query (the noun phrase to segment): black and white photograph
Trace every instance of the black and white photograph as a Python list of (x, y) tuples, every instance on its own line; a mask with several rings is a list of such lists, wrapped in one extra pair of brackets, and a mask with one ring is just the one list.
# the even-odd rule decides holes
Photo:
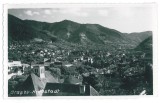
[(7, 9), (7, 21), (8, 57), (7, 79), (6, 80), (8, 87), (7, 93), (9, 97), (35, 97), (68, 96), (122, 96), (145, 95), (154, 95), (153, 89), (153, 78), (154, 74), (153, 69), (153, 42), (154, 20), (155, 5), (151, 4), (110, 4), (106, 5), (84, 4), (68, 4), (64, 5), (58, 5), (41, 7), (39, 6), (36, 7), (28, 5), (19, 7), (13, 6)]

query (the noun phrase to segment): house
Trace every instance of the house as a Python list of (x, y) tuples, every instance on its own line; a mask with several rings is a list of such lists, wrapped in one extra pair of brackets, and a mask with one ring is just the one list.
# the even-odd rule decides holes
[(16, 89), (11, 91), (9, 95), (14, 97), (15, 96), (42, 96), (43, 91), (47, 83), (59, 83), (58, 78), (53, 77), (49, 71), (45, 71), (44, 67), (42, 66), (38, 67), (34, 67), (33, 71), (22, 84), (22, 85), (17, 86), (17, 88)]
[(40, 66), (34, 66), (33, 69), (34, 74), (35, 74), (41, 78), (45, 78), (45, 69), (43, 65), (38, 65)]
[(64, 83), (67, 84), (76, 84), (74, 85), (78, 84), (76, 85), (81, 84), (82, 84), (82, 81), (77, 78), (75, 78), (75, 77), (71, 75), (69, 76), (66, 78), (65, 77)]
[(8, 77), (8, 80), (12, 78), (12, 76), (14, 76), (18, 74), (16, 73), (9, 73), (7, 77)]
[(54, 64), (56, 66), (62, 66), (62, 62), (60, 61), (55, 61)]
[(11, 71), (13, 67), (22, 67), (22, 65), (21, 61), (11, 61), (13, 62), (8, 62), (8, 71)]
[(72, 84), (56, 83), (47, 83), (45, 88), (43, 92), (43, 96), (99, 96), (99, 94), (92, 86), (88, 85), (78, 85)]
[(34, 73), (31, 73), (23, 83), (23, 84), (18, 86), (14, 91), (13, 89), (10, 93), (10, 96), (36, 96), (40, 94), (38, 92), (42, 90), (45, 86), (41, 81), (39, 77), (38, 79), (38, 75), (37, 77)]
[(70, 67), (74, 65), (72, 64), (65, 64), (64, 66), (66, 67)]
[(23, 63), (22, 65), (21, 61), (11, 61), (13, 62), (9, 62), (8, 65), (8, 78), (9, 80), (12, 76), (17, 75), (22, 75), (24, 72)]
[(70, 67), (74, 65), (73, 64), (67, 61), (63, 61), (62, 64), (62, 65), (66, 67)]
[(91, 86), (87, 85), (82, 85), (81, 81), (78, 79), (72, 76), (70, 76), (64, 80), (64, 83), (60, 83), (58, 80), (58, 78), (52, 76), (50, 71), (45, 71), (44, 66), (34, 66), (33, 69), (33, 73), (30, 74), (27, 78), (22, 84), (17, 86), (15, 90), (12, 90), (9, 94), (9, 96), (13, 97), (18, 96), (83, 96), (87, 95), (87, 96), (91, 95), (96, 96), (94, 95), (99, 95), (97, 91)]
[(31, 66), (28, 64), (22, 64), (23, 71), (22, 71), (23, 73), (25, 69)]

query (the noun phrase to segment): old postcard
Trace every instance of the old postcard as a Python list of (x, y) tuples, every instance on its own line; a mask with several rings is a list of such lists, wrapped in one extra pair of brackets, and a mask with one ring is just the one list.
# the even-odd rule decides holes
[(4, 15), (5, 19), (5, 33), (4, 37), (5, 43), (5, 55), (4, 82), (5, 96), (10, 97), (18, 97), (61, 96), (106, 96), (149, 95), (153, 95), (154, 82), (153, 78), (154, 74), (153, 45), (153, 41), (157, 34), (154, 31), (156, 30), (155, 5), (151, 3), (152, 4), (47, 4), (43, 5), (37, 4), (26, 5), (22, 4), (14, 5), (5, 5), (5, 11)]

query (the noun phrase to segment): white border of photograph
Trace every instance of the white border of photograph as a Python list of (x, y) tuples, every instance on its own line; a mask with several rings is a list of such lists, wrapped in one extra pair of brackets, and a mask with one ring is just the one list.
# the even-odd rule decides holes
[[(158, 64), (158, 59), (157, 55), (158, 51), (158, 44), (157, 46), (158, 40), (158, 26), (157, 21), (158, 23), (157, 5), (154, 3), (150, 3), (132, 4), (126, 3), (128, 4), (16, 4), (18, 5), (14, 4), (9, 5), (9, 4), (4, 5), (4, 15), (3, 13), (4, 21), (4, 41), (4, 67), (3, 71), (4, 75), (4, 92), (3, 90), (4, 98), (7, 99), (38, 99), (52, 99), (50, 98), (56, 99), (54, 98), (63, 99), (93, 99), (93, 100), (98, 98), (99, 99), (119, 99), (130, 99), (145, 98), (143, 99), (150, 97), (148, 98), (154, 97), (152, 96), (156, 97), (158, 96), (158, 92), (157, 89), (159, 89), (158, 86)], [(98, 7), (115, 6), (135, 6), (137, 5), (149, 5), (154, 7), (155, 11), (153, 15), (154, 15), (153, 22), (154, 25), (152, 26), (154, 27), (153, 34), (153, 96), (152, 95), (138, 96), (119, 96), (121, 95), (115, 96), (96, 96), (98, 97), (92, 96), (83, 96), (79, 97), (75, 96), (57, 96), (39, 97), (8, 97), (8, 17), (8, 9), (15, 8), (57, 8), (76, 7)]]

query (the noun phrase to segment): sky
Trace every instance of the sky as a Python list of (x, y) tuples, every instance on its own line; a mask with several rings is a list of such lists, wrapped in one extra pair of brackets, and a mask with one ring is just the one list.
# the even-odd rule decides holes
[(106, 27), (113, 29), (115, 29), (121, 32), (126, 33), (136, 32), (151, 31), (153, 30), (153, 13), (154, 11), (153, 6), (112, 6), (108, 7), (78, 7), (54, 8), (22, 8), (10, 9), (9, 8), (8, 13), (17, 17), (24, 20), (28, 19), (29, 20), (33, 20), (47, 22), (53, 23), (54, 22), (58, 22), (64, 20), (69, 20), (80, 23), (85, 24), (85, 23), (94, 24), (99, 24)]

